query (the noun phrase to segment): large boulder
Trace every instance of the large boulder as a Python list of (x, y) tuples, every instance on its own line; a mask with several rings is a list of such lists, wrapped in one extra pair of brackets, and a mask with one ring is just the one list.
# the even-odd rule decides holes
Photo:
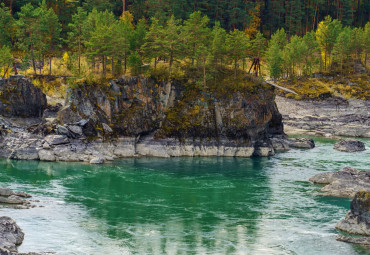
[(351, 203), (351, 207), (350, 211), (346, 214), (345, 218), (340, 221), (336, 226), (337, 229), (343, 231), (353, 234), (359, 235), (363, 235), (368, 236), (363, 238), (351, 237), (344, 237), (340, 236), (337, 240), (348, 242), (370, 245), (370, 192), (366, 191), (359, 191), (355, 196)]
[(0, 217), (0, 249), (7, 251), (13, 252), (17, 252), (17, 245), (20, 245), (23, 241), (24, 237), (24, 233), (23, 233), (21, 228), (17, 225), (15, 221), (9, 217), (2, 216), (4, 217)]
[(334, 149), (339, 151), (346, 152), (354, 152), (365, 151), (365, 145), (363, 142), (353, 139), (342, 139), (334, 145)]
[(314, 183), (327, 185), (321, 189), (323, 195), (329, 196), (340, 197), (348, 197), (353, 198), (358, 191), (364, 190), (370, 192), (370, 172), (366, 171), (360, 171), (356, 169), (348, 167), (346, 167), (341, 170), (336, 172), (331, 172), (321, 173), (314, 176), (310, 178), (310, 181)]
[(42, 93), (41, 88), (35, 87), (31, 81), (23, 76), (19, 75), (14, 75), (7, 79), (0, 80), (0, 114), (7, 117), (42, 117), (43, 113), (47, 106), (46, 95)]

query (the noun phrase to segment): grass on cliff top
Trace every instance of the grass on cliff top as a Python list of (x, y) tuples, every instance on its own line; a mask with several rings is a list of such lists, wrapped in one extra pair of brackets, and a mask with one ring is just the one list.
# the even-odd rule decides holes
[(279, 81), (278, 84), (294, 91), (298, 93), (298, 96), (293, 94), (278, 90), (279, 95), (298, 100), (305, 99), (319, 99), (331, 96), (340, 96), (348, 99), (353, 98), (365, 100), (370, 100), (370, 75), (367, 73), (356, 73), (352, 74), (346, 74), (342, 78), (340, 74), (331, 74), (325, 75), (321, 78), (308, 78), (306, 77), (297, 79), (288, 79)]

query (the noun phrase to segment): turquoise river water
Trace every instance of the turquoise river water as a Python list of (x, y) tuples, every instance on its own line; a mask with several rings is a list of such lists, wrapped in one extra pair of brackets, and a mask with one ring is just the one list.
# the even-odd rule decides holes
[(326, 171), (335, 171), (347, 166), (369, 171), (370, 161), (370, 140), (365, 140), (367, 151), (355, 154), (338, 152), (332, 149), (334, 141), (315, 138), (317, 148), (310, 150), (293, 150), (268, 158), (176, 158), (166, 159), (150, 158), (126, 159), (99, 166), (74, 163), (51, 163), (32, 161), (0, 160), (0, 185), (32, 193), (38, 207), (26, 210), (1, 209), (1, 215), (11, 216), (26, 233), (24, 242), (19, 248), (19, 252), (54, 252), (58, 254), (316, 254), (345, 255), (370, 253), (366, 248), (336, 241), (335, 225), (346, 213), (350, 205), (350, 199), (326, 197), (319, 196), (320, 186), (311, 184), (308, 179), (315, 174)]

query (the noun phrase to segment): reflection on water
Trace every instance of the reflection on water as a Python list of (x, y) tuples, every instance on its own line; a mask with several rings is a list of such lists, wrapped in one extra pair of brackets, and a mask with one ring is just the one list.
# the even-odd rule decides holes
[(332, 141), (322, 139), (314, 150), (295, 150), (269, 158), (236, 159), (232, 158), (180, 158), (162, 159), (148, 158), (120, 160), (110, 164), (99, 166), (71, 163), (24, 162), (4, 160), (0, 161), (0, 179), (3, 185), (32, 193), (42, 207), (17, 211), (4, 209), (2, 213), (13, 217), (24, 230), (27, 238), (21, 247), (20, 251), (55, 251), (59, 254), (367, 254), (363, 248), (335, 241), (335, 223), (344, 216), (349, 207), (349, 200), (317, 196), (318, 186), (306, 182), (309, 177), (321, 171), (337, 170), (347, 165), (366, 170), (370, 162), (369, 153), (347, 154), (332, 150)]

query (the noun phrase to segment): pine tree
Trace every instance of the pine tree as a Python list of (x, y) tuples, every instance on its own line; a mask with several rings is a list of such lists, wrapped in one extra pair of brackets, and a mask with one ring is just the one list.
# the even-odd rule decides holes
[(17, 26), (18, 46), (19, 48), (27, 53), (29, 51), (31, 56), (33, 68), (36, 74), (36, 65), (35, 61), (36, 53), (39, 53), (41, 48), (43, 47), (42, 43), (42, 39), (39, 27), (40, 18), (41, 14), (41, 8), (35, 8), (32, 4), (27, 4), (23, 6), (22, 5), (21, 10), (18, 14), (19, 18), (17, 22)]
[(49, 58), (49, 74), (51, 74), (52, 59), (54, 54), (61, 46), (61, 40), (60, 36), (61, 30), (61, 24), (59, 23), (58, 16), (54, 13), (53, 9), (46, 9), (46, 5), (43, 0), (42, 10), (42, 14), (40, 18), (39, 28), (42, 35), (42, 40), (45, 47), (42, 51), (42, 56), (47, 55)]
[(366, 67), (367, 64), (367, 58), (368, 54), (370, 51), (370, 22), (367, 22), (364, 29), (364, 37), (363, 35), (364, 44), (365, 58), (364, 63)]
[(163, 45), (164, 55), (169, 61), (169, 67), (170, 73), (171, 75), (172, 67), (173, 63), (176, 58), (181, 54), (183, 46), (181, 42), (180, 33), (180, 32), (182, 28), (179, 24), (180, 24), (180, 21), (175, 19), (174, 15), (173, 14), (169, 20), (168, 20), (166, 25), (163, 31)]
[(207, 16), (203, 16), (201, 12), (198, 11), (191, 14), (188, 20), (184, 22), (183, 32), (181, 36), (185, 41), (185, 47), (187, 56), (192, 59), (192, 65), (194, 65), (194, 61), (196, 53), (198, 47), (207, 45), (209, 37), (210, 30), (207, 26), (209, 22), (209, 18)]
[(236, 30), (230, 32), (227, 36), (226, 41), (228, 57), (233, 61), (234, 65), (234, 76), (236, 79), (237, 75), (237, 65), (239, 60), (244, 59), (247, 57), (247, 51), (250, 46), (250, 41), (248, 36), (246, 36), (245, 32), (237, 29), (234, 29)]
[(266, 49), (267, 40), (266, 39), (259, 31), (251, 42), (251, 51), (253, 56), (256, 57), (263, 57)]
[(339, 62), (340, 64), (341, 76), (343, 76), (343, 61), (347, 59), (351, 49), (350, 50), (351, 41), (350, 43), (352, 30), (348, 27), (347, 26), (338, 36), (333, 47), (333, 58), (334, 60)]
[(2, 3), (0, 6), (0, 47), (7, 45), (7, 46), (11, 46), (12, 38), (12, 34), (15, 24), (15, 22), (12, 16), (9, 8), (5, 7), (6, 6)]
[(337, 37), (341, 31), (342, 27), (341, 23), (337, 20), (332, 20), (331, 16), (327, 16), (324, 21), (321, 21), (316, 31), (316, 40), (318, 41), (322, 54), (324, 58), (324, 66), (326, 71), (328, 58), (330, 59), (330, 56), (335, 42)]
[(304, 50), (302, 54), (302, 56), (304, 60), (303, 73), (306, 75), (311, 75), (312, 73), (313, 68), (317, 62), (317, 60), (318, 60), (316, 56), (318, 52), (318, 43), (315, 38), (315, 33), (313, 32), (309, 32), (302, 38), (304, 46)]
[(2, 78), (5, 78), (6, 75), (12, 62), (12, 57), (11, 50), (9, 46), (4, 46), (0, 47), (0, 73), (3, 72), (3, 74)]
[(216, 23), (212, 30), (212, 40), (210, 48), (210, 52), (213, 57), (212, 62), (213, 60), (214, 67), (217, 68), (217, 67), (220, 62), (221, 66), (225, 58), (226, 52), (227, 54), (226, 41), (226, 31), (221, 27), (220, 22), (216, 22)]
[(83, 32), (85, 28), (86, 18), (87, 20), (87, 13), (80, 6), (77, 10), (76, 14), (73, 15), (72, 19), (72, 23), (68, 24), (71, 31), (68, 35), (69, 40), (68, 41), (69, 47), (73, 49), (77, 48), (78, 52), (78, 70), (80, 74), (81, 68), (81, 54), (84, 43)]
[(299, 70), (303, 59), (303, 54), (305, 50), (305, 45), (304, 45), (301, 37), (294, 35), (291, 39), (289, 43), (284, 47), (283, 54), (284, 63), (288, 72), (291, 76), (295, 75), (296, 66)]
[(147, 34), (146, 35), (145, 39), (145, 43), (142, 45), (141, 50), (142, 51), (144, 56), (148, 59), (153, 59), (154, 57), (154, 68), (156, 69), (157, 62), (157, 58), (160, 57), (163, 52), (163, 46), (162, 41), (164, 36), (163, 33), (163, 27), (159, 24), (159, 20), (155, 18), (151, 18), (151, 25)]

